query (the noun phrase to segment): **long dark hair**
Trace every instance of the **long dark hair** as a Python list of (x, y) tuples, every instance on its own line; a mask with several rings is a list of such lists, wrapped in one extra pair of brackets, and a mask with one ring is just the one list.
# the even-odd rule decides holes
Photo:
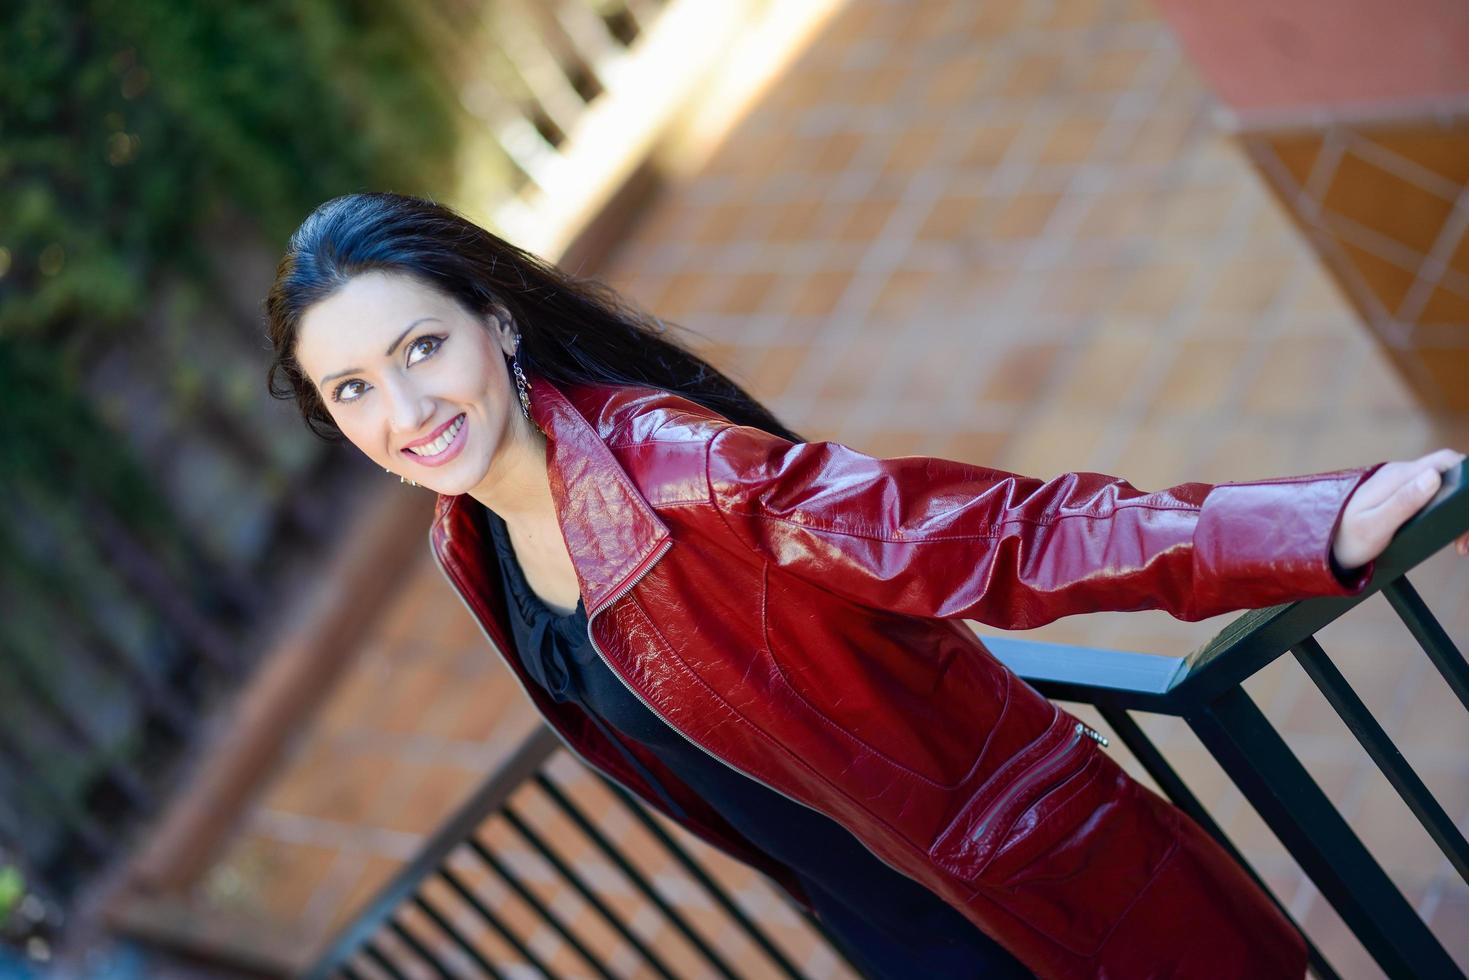
[(275, 353), (266, 379), (273, 397), (295, 401), (309, 429), (326, 440), (342, 439), (315, 387), (294, 358), (297, 335), (302, 315), (359, 274), (371, 270), (405, 273), (450, 295), (472, 314), (485, 315), (498, 305), (511, 315), (521, 333), (517, 356), (526, 372), (558, 384), (603, 383), (652, 386), (682, 395), (740, 424), (753, 426), (794, 441), (802, 440), (735, 382), (670, 336), (668, 325), (631, 305), (604, 283), (576, 277), (494, 235), (438, 203), (402, 195), (380, 192), (351, 194), (329, 200), (316, 208), (293, 234), (265, 303), (267, 330)]

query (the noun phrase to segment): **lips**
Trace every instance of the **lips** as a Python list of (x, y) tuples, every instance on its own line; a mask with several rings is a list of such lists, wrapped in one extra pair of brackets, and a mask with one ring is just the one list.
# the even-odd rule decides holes
[(426, 437), (404, 446), (401, 451), (421, 465), (433, 466), (442, 465), (458, 455), (465, 441), (465, 430), (467, 426), (467, 417), (461, 413), (439, 427)]
[(430, 433), (429, 435), (409, 443), (405, 444), (402, 448), (407, 449), (412, 449), (425, 446), (433, 442), (437, 439), (452, 425), (461, 417), (462, 413), (447, 420)]

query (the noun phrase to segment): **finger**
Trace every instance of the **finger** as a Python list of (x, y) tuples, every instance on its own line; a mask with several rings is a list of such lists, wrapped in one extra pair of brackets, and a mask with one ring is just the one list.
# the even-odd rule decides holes
[(1464, 453), (1448, 448), (1443, 448), (1425, 455), (1414, 461), (1417, 464), (1428, 464), (1441, 471), (1457, 465), (1466, 458)]
[(1394, 504), (1410, 506), (1414, 511), (1428, 500), (1438, 489), (1442, 481), (1440, 471), (1430, 466), (1417, 473), (1400, 487), (1394, 497)]

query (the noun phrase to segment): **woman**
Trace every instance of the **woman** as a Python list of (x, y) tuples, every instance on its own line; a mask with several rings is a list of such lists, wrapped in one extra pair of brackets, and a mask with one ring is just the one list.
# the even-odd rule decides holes
[(1130, 779), (1100, 750), (1099, 737), (1008, 673), (959, 619), (1026, 629), (1078, 611), (1160, 608), (1188, 620), (1315, 595), (1352, 595), (1366, 586), (1374, 558), (1462, 455), (1446, 449), (1417, 460), (1258, 483), (1180, 486), (1149, 494), (1102, 474), (1072, 473), (1044, 482), (965, 463), (919, 457), (875, 459), (834, 443), (805, 443), (732, 382), (601, 286), (573, 279), (437, 205), (393, 194), (357, 194), (324, 203), (294, 234), (267, 302), (275, 393), (295, 400), (313, 431), (344, 436), (392, 474), (439, 492), (431, 540), (442, 570), (552, 727), (580, 756), (701, 837), (767, 873), (825, 920), (874, 977), (1302, 976), (1302, 939), (1240, 869), (1182, 813)]

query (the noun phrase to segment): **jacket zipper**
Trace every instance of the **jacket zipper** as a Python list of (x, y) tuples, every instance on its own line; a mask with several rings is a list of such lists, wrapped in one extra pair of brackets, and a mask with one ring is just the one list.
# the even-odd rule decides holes
[[(980, 841), (990, 829), (994, 821), (1018, 795), (1037, 783), (1042, 782), (1063, 766), (1075, 748), (1080, 744), (1083, 737), (1089, 737), (1105, 748), (1109, 743), (1105, 736), (1077, 721), (1069, 738), (1018, 779), (993, 803), (987, 808), (987, 812), (969, 836), (971, 840)], [(1045, 795), (1034, 801), (1039, 802)]]

